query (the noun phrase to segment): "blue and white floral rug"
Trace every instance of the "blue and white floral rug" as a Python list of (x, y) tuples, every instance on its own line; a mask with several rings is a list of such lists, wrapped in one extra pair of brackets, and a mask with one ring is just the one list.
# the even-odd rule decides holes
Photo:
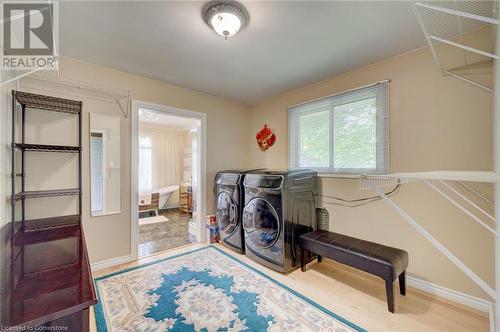
[(319, 305), (254, 268), (213, 246), (203, 248), (163, 259), (144, 265), (131, 268), (104, 276), (95, 279), (99, 301), (95, 308), (95, 313), (98, 331), (253, 331), (364, 331), (363, 329)]

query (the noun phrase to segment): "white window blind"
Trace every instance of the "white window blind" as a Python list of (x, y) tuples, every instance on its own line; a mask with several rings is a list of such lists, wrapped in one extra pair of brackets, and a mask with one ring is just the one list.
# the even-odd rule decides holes
[(369, 86), (295, 106), (288, 108), (289, 142), (289, 165), (290, 169), (311, 168), (323, 173), (349, 173), (354, 174), (387, 173), (389, 166), (389, 81), (384, 81)]

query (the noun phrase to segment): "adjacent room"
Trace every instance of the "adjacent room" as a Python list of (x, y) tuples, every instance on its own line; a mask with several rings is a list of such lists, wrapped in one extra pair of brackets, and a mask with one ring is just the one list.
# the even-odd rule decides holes
[(500, 206), (500, 0), (293, 1), (71, 1), (1, 1), (0, 74), (0, 330), (13, 331), (139, 332), (174, 331), (397, 331), (500, 331)]
[[(139, 109), (138, 148), (137, 160), (139, 201), (138, 206), (139, 243), (138, 256), (142, 257), (191, 243), (189, 232), (189, 226), (196, 206), (193, 193), (193, 185), (196, 174), (196, 150), (198, 133), (200, 126), (199, 121), (194, 119), (170, 115), (146, 109)], [(194, 243), (196, 235), (192, 234), (191, 238)]]

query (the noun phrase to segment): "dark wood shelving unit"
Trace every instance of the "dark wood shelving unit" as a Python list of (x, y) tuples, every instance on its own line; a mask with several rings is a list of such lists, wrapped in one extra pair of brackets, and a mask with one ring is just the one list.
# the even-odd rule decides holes
[[(12, 91), (12, 141), (11, 148), (12, 186), (11, 194), (12, 222), (2, 228), (0, 235), (5, 243), (9, 244), (0, 256), (4, 260), (10, 260), (10, 264), (0, 264), (2, 271), (0, 318), (0, 326), (9, 328), (27, 330), (61, 325), (70, 331), (89, 331), (89, 307), (97, 302), (94, 286), (81, 223), (82, 201), (82, 102), (17, 91)], [(78, 188), (26, 191), (26, 153), (65, 153), (74, 154), (78, 161)], [(78, 146), (54, 145), (27, 143), (25, 136), (27, 110), (60, 112), (76, 116), (78, 123)], [(76, 214), (35, 219), (27, 219), (27, 205), (30, 199), (43, 197), (54, 198), (71, 195), (78, 196), (78, 210)], [(16, 141), (16, 130), (19, 126), (20, 143)], [(21, 113), (20, 125), (16, 120), (19, 109)], [(20, 202), (20, 217), (16, 214)]]
[[(16, 222), (16, 205), (17, 201), (21, 200), (21, 228), (26, 220), (26, 199), (30, 198), (51, 197), (74, 195), (79, 195), (79, 214), (81, 215), (82, 206), (81, 197), (82, 175), (82, 158), (81, 154), (82, 136), (82, 118), (81, 114), (82, 106), (82, 102), (66, 99), (18, 91), (12, 91), (12, 146), (11, 150), (12, 176), (12, 193), (11, 197), (12, 217), (12, 222)], [(26, 161), (26, 152), (59, 152), (74, 153), (78, 154), (78, 189), (73, 189), (44, 190), (36, 191), (26, 191), (25, 171)], [(27, 109), (36, 110), (41, 110), (65, 113), (78, 116), (78, 146), (68, 146), (37, 144), (30, 144), (25, 142), (26, 116)], [(21, 112), (21, 142), (16, 142), (16, 112), (19, 105)], [(21, 150), (21, 173), (16, 173), (16, 150)], [(16, 192), (16, 178), (21, 177), (21, 192)]]

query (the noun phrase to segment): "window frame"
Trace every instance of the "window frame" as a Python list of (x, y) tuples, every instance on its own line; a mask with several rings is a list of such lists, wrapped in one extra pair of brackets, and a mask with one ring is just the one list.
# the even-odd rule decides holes
[[(389, 173), (390, 165), (390, 155), (389, 151), (390, 143), (390, 135), (389, 131), (390, 117), (390, 108), (389, 79), (372, 84), (324, 97), (300, 104), (288, 107), (288, 130), (289, 138), (288, 157), (290, 169), (312, 169), (321, 174), (345, 175), (378, 174)], [(368, 99), (375, 98), (376, 110), (376, 134), (375, 168), (345, 168), (335, 167), (335, 108), (344, 105)], [(329, 111), (329, 144), (330, 148), (329, 157), (329, 165), (325, 167), (300, 166), (300, 123), (301, 117), (305, 115), (319, 113), (325, 111)], [(346, 101), (342, 102), (344, 98)]]

